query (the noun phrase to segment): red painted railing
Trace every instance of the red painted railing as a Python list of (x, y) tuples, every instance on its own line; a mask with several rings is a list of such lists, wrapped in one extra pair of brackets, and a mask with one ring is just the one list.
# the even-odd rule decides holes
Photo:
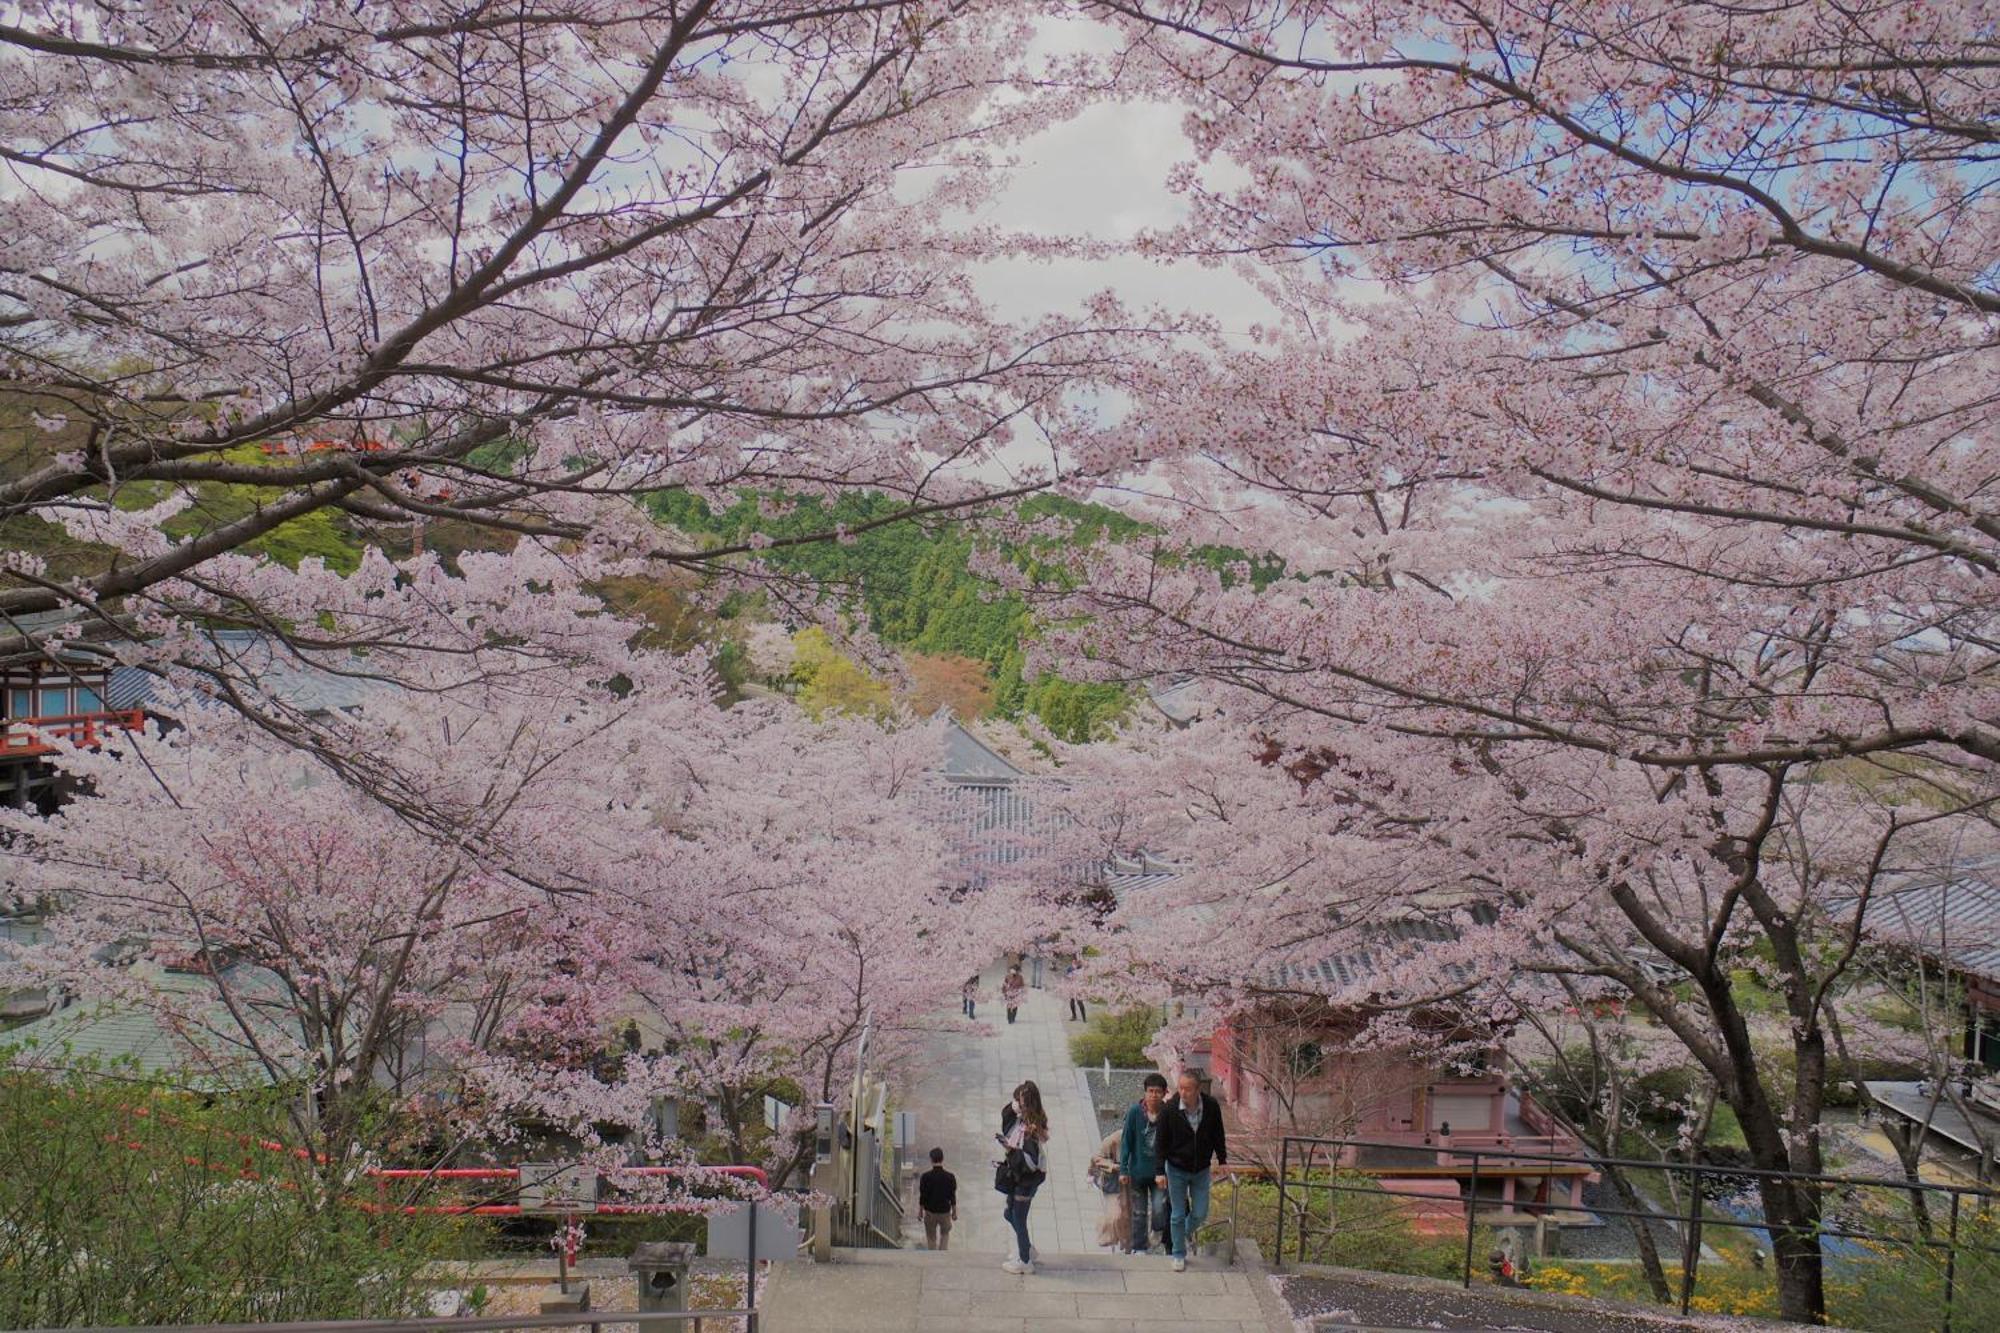
[(0, 722), (0, 755), (13, 756), (48, 754), (59, 749), (57, 742), (67, 742), (86, 747), (96, 746), (118, 731), (138, 730), (144, 723), (144, 710), (115, 710), (62, 715), (10, 718)]
[[(433, 1170), (418, 1168), (374, 1168), (362, 1174), (377, 1184), (378, 1197), (384, 1193), (387, 1181), (416, 1179), (518, 1181), (519, 1168), (449, 1168)], [(759, 1187), (768, 1189), (768, 1175), (762, 1168), (746, 1165), (724, 1165), (689, 1168), (657, 1166), (615, 1167), (603, 1169), (603, 1176), (614, 1183), (618, 1177), (661, 1177), (673, 1175), (711, 1174), (753, 1179)], [(519, 1216), (524, 1212), (519, 1204), (436, 1204), (395, 1206), (382, 1202), (370, 1207), (369, 1211), (389, 1211), (407, 1214), (466, 1214), (482, 1216)], [(682, 1205), (667, 1204), (599, 1202), (592, 1211), (599, 1215), (638, 1215), (682, 1211)]]

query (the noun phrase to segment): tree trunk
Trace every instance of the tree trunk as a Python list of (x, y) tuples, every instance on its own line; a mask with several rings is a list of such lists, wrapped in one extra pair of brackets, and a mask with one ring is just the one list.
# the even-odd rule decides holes
[[(1906, 1181), (1915, 1186), (1920, 1180), (1920, 1162), (1924, 1133), (1923, 1129), (1889, 1112), (1883, 1119), (1881, 1129), (1894, 1147)], [(1910, 1206), (1919, 1235), (1925, 1243), (1932, 1239), (1933, 1228), (1925, 1191), (1919, 1188), (1909, 1190)]]
[[(1750, 1150), (1751, 1164), (1761, 1171), (1819, 1173), (1821, 1159), (1815, 1130), (1825, 1075), (1823, 1044), (1817, 1031), (1794, 1038), (1795, 1069), (1791, 1116), (1801, 1124), (1796, 1131), (1773, 1101), (1762, 1079), (1747, 1022), (1732, 995), (1726, 974), (1710, 973), (1701, 980), (1735, 1073), (1724, 1098), (1736, 1115)], [(1758, 1188), (1773, 1247), (1781, 1319), (1820, 1325), (1825, 1321), (1823, 1259), (1818, 1231), (1820, 1200), (1818, 1183), (1760, 1176)]]
[(1622, 1168), (1606, 1166), (1603, 1172), (1627, 1210), (1641, 1215), (1631, 1219), (1643, 1271), (1655, 1302), (1667, 1304), (1675, 1300), (1665, 1272), (1649, 1222), (1651, 1210), (1632, 1185)]
[(1799, 1323), (1818, 1324), (1825, 1322), (1824, 1266), (1818, 1228), (1820, 1208), (1818, 1187), (1810, 1183), (1765, 1178), (1759, 1185), (1766, 1221), (1771, 1232), (1781, 1318)]

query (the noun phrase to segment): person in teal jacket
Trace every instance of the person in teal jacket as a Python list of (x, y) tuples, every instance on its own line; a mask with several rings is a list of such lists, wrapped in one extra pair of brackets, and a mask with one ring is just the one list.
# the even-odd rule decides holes
[(1165, 1214), (1167, 1180), (1157, 1141), (1159, 1127), (1169, 1087), (1164, 1076), (1156, 1072), (1145, 1076), (1141, 1100), (1128, 1109), (1124, 1121), (1119, 1156), (1120, 1184), (1127, 1190), (1131, 1222), (1130, 1245), (1133, 1254), (1148, 1253), (1151, 1231), (1166, 1229), (1155, 1225), (1155, 1214)]

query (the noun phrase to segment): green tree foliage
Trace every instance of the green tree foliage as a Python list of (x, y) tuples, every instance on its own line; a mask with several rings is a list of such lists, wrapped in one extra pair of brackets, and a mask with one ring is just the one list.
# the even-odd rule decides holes
[(331, 1195), (307, 1161), (259, 1146), (284, 1134), (283, 1118), (254, 1100), (211, 1103), (135, 1079), (62, 1076), (0, 1066), (0, 1328), (394, 1317), (427, 1312), (423, 1266), (459, 1252), (464, 1224), (449, 1218), (389, 1216), (366, 1210), (374, 1195)]
[[(17, 479), (59, 452), (83, 448), (86, 442), (81, 424), (71, 423), (49, 432), (35, 423), (39, 411), (63, 418), (68, 405), (60, 400), (19, 393), (0, 393), (0, 479)], [(333, 511), (322, 510), (287, 521), (243, 548), (248, 552), (266, 555), (294, 569), (304, 559), (318, 557), (343, 574), (357, 567), (362, 544)], [(11, 518), (0, 524), (0, 537), (13, 549), (35, 552), (50, 560), (50, 573), (57, 577), (84, 576), (104, 569), (114, 554), (107, 548), (77, 541), (56, 525), (36, 518)], [(200, 483), (191, 489), (189, 507), (164, 526), (170, 537), (185, 538), (243, 518), (267, 497), (258, 488), (224, 483)], [(115, 503), (129, 511), (160, 503), (169, 494), (166, 485), (142, 483), (120, 488)], [(268, 460), (254, 443), (227, 451), (223, 456), (229, 462), (258, 464)], [(105, 498), (101, 489), (90, 498)]]
[[(323, 509), (286, 521), (244, 547), (250, 553), (264, 555), (294, 569), (304, 560), (315, 557), (342, 574), (351, 573), (359, 564), (362, 543), (336, 517), (334, 511)], [(255, 487), (230, 483), (201, 483), (194, 487), (190, 506), (163, 526), (168, 535), (178, 539), (193, 537), (249, 516), (271, 494)], [(118, 503), (122, 509), (140, 509), (156, 503), (165, 496), (165, 486), (143, 483), (122, 490)], [(220, 457), (236, 464), (257, 464), (270, 461), (257, 445), (251, 444), (226, 451)]]
[[(1128, 708), (1130, 693), (1118, 684), (1072, 682), (1052, 673), (1026, 674), (1024, 650), (1035, 634), (1035, 621), (1025, 601), (972, 572), (977, 539), (965, 524), (903, 522), (859, 532), (849, 541), (772, 548), (768, 557), (777, 567), (809, 577), (858, 614), (881, 640), (930, 656), (968, 658), (981, 663), (992, 686), (991, 711), (1009, 719), (1031, 714), (1061, 738), (1079, 743), (1102, 734)], [(734, 543), (759, 534), (780, 540), (842, 527), (854, 529), (896, 512), (901, 502), (880, 494), (845, 495), (830, 505), (811, 498), (779, 504), (746, 495), (720, 513), (684, 492), (663, 492), (647, 501), (654, 516), (676, 528)], [(1054, 496), (1038, 496), (1021, 503), (1016, 514), (1029, 521), (1051, 520), (1065, 535), (1029, 543), (1007, 553), (1026, 571), (1037, 578), (1061, 578), (1043, 541), (1075, 545), (1135, 539), (1149, 529), (1114, 510)]]

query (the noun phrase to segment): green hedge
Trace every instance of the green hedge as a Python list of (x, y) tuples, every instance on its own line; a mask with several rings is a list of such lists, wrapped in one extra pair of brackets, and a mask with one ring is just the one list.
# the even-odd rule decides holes
[(1113, 1068), (1151, 1068), (1153, 1064), (1145, 1049), (1160, 1026), (1160, 1012), (1149, 1007), (1116, 1012), (1101, 1011), (1090, 1019), (1084, 1030), (1068, 1037), (1072, 1062), (1081, 1067), (1099, 1067), (1108, 1059)]

